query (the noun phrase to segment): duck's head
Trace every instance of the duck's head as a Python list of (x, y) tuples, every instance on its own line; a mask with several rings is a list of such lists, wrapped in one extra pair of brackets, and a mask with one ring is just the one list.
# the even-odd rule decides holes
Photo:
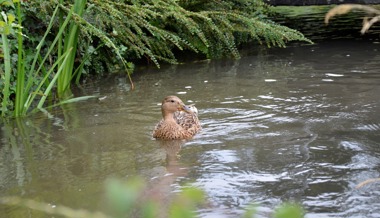
[(181, 99), (180, 99), (176, 96), (167, 96), (162, 102), (161, 109), (164, 117), (166, 113), (173, 113), (177, 111), (183, 111), (189, 113), (191, 113), (191, 109), (183, 103)]

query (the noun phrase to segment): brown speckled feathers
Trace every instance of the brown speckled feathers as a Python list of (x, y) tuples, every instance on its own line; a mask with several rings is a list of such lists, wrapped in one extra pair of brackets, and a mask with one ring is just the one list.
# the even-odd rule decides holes
[(198, 117), (198, 112), (194, 105), (185, 106), (179, 98), (175, 96), (168, 96), (162, 101), (162, 105), (161, 107), (163, 118), (156, 126), (153, 132), (153, 137), (159, 139), (173, 140), (178, 139), (189, 139), (193, 137), (197, 133), (201, 130), (201, 126)]

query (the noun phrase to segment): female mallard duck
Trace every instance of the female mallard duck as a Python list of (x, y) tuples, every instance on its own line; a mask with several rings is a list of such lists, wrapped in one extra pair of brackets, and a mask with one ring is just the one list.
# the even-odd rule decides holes
[(195, 134), (199, 132), (201, 128), (200, 123), (197, 116), (198, 110), (193, 105), (187, 106), (176, 96), (167, 96), (162, 102), (161, 108), (163, 119), (157, 124), (153, 133), (153, 137), (159, 139), (173, 140), (176, 139), (188, 139), (192, 138)]

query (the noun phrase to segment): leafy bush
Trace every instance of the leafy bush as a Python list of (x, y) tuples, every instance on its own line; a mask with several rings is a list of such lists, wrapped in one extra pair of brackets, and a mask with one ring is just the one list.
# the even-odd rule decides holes
[(45, 100), (57, 90), (57, 95), (61, 100), (71, 98), (70, 85), (73, 80), (79, 81), (83, 74), (108, 72), (125, 69), (129, 77), (133, 69), (132, 63), (145, 58), (159, 67), (161, 62), (177, 63), (175, 53), (186, 52), (194, 52), (208, 58), (227, 56), (239, 58), (238, 45), (249, 40), (256, 40), (269, 46), (285, 46), (286, 42), (296, 40), (311, 42), (299, 32), (276, 24), (265, 18), (270, 8), (260, 0), (230, 0), (226, 1), (186, 0), (122, 0), (118, 1), (106, 0), (83, 0), (73, 1), (53, 0), (49, 1), (41, 0), (28, 1), (12, 0), (1, 0), (3, 20), (0, 24), (0, 32), (2, 36), (2, 52), (4, 63), (0, 65), (1, 80), (0, 87), (4, 94), (0, 96), (2, 117), (12, 111), (14, 116), (22, 116), (26, 114), (34, 101), (39, 98), (36, 108), (43, 108)]
[[(115, 52), (120, 53), (126, 60), (135, 61), (145, 58), (159, 66), (160, 61), (176, 64), (175, 51), (195, 52), (210, 58), (225, 56), (240, 57), (236, 45), (253, 39), (270, 46), (285, 46), (286, 41), (301, 40), (309, 42), (301, 33), (283, 26), (278, 25), (266, 19), (266, 14), (270, 12), (270, 7), (261, 0), (242, 0), (214, 1), (196, 0), (192, 1), (184, 0), (179, 1), (169, 0), (122, 0), (118, 1), (104, 0), (88, 0), (87, 7), (83, 17), (86, 22), (79, 22), (82, 26), (78, 54), (84, 54), (90, 49), (96, 48), (103, 43), (107, 43), (106, 36), (117, 46), (103, 46), (97, 56), (92, 57), (87, 60), (87, 68), (95, 67), (95, 71), (104, 72), (117, 68), (120, 59), (116, 58)], [(50, 18), (56, 3), (55, 1), (34, 0), (27, 3), (28, 15), (45, 24)]]

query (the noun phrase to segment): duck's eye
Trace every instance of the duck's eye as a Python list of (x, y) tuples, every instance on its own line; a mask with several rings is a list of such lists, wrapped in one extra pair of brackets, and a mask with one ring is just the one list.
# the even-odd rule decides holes
[(170, 102), (174, 103), (176, 101), (172, 100)]

